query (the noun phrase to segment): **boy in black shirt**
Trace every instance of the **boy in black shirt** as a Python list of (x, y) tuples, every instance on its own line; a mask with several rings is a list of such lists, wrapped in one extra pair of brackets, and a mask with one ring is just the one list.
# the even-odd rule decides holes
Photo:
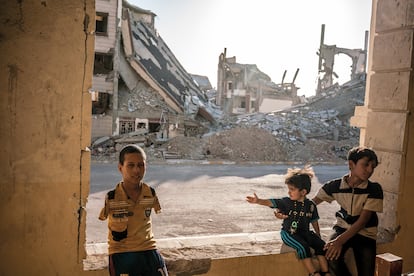
[[(303, 263), (310, 275), (329, 275), (327, 262), (324, 249), (325, 243), (320, 237), (320, 231), (318, 221), (319, 217), (315, 203), (305, 197), (310, 192), (311, 186), (311, 179), (314, 175), (313, 170), (309, 167), (302, 169), (288, 169), (285, 181), (288, 187), (288, 197), (277, 199), (260, 199), (254, 192), (254, 196), (247, 196), (246, 199), (249, 203), (253, 203), (279, 209), (279, 212), (287, 215), (283, 221), (281, 233), (281, 238), (285, 244), (295, 249), (299, 258)], [(311, 259), (311, 253), (310, 248), (313, 248), (319, 261), (322, 272), (316, 271)], [(309, 225), (311, 223), (315, 232), (310, 230)]]

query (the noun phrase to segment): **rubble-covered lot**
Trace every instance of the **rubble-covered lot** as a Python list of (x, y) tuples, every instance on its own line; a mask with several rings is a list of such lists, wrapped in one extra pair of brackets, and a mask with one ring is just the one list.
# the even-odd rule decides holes
[[(346, 153), (350, 148), (359, 144), (359, 129), (350, 126), (349, 119), (353, 116), (355, 106), (364, 104), (365, 81), (357, 80), (345, 84), (341, 86), (335, 85), (317, 97), (307, 98), (305, 103), (292, 107), (287, 110), (268, 113), (259, 113), (223, 118), (206, 134), (201, 137), (178, 136), (158, 144), (145, 147), (149, 162), (159, 160), (174, 158), (196, 160), (202, 159), (209, 160), (226, 160), (238, 162), (246, 161), (255, 162), (343, 162), (346, 158)], [(142, 135), (132, 136), (127, 134), (122, 136), (108, 137), (99, 143), (94, 143), (92, 147), (92, 159), (96, 161), (109, 160), (116, 160), (118, 151), (126, 142), (144, 145)]]

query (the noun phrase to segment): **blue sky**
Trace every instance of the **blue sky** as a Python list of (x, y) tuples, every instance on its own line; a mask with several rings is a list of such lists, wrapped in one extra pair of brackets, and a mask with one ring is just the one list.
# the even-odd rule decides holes
[[(365, 32), (370, 30), (372, 0), (260, 0), (250, 1), (246, 0), (128, 0), (128, 2), (144, 9), (150, 10), (156, 14), (155, 27), (180, 62), (189, 73), (207, 76), (214, 87), (216, 87), (218, 56), (227, 48), (227, 57), (235, 56), (238, 63), (255, 64), (276, 83), (280, 83), (286, 69), (285, 83), (292, 81), (297, 68), (301, 69), (294, 83), (300, 88), (299, 95), (313, 96), (316, 88), (318, 59), (317, 52), (320, 41), (321, 25), (325, 23), (325, 44), (351, 49), (364, 48)], [(340, 54), (335, 59), (335, 71), (339, 76), (338, 82), (342, 83), (350, 78), (351, 60)]]

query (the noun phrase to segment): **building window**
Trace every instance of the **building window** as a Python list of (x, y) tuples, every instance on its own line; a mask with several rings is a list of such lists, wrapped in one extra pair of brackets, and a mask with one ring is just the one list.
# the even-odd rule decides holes
[(233, 87), (232, 82), (228, 82), (228, 90), (232, 90)]
[(94, 75), (99, 74), (109, 74), (112, 70), (113, 72), (113, 57), (111, 54), (95, 53), (94, 68)]
[(137, 129), (146, 129), (146, 124), (144, 123), (138, 123), (137, 125)]
[(108, 13), (103, 13), (97, 12), (96, 15), (96, 19), (95, 34), (104, 36), (107, 35), (108, 29)]
[(135, 131), (135, 121), (132, 119), (120, 119), (120, 123), (119, 121), (120, 127), (120, 134), (123, 134), (130, 133)]
[(92, 92), (92, 114), (96, 115), (99, 114), (103, 114), (108, 109), (109, 103), (109, 98), (110, 98), (109, 94), (106, 93)]

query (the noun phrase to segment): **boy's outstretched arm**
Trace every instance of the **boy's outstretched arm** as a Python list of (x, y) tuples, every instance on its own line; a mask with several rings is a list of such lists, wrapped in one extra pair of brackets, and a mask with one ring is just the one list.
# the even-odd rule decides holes
[(319, 224), (317, 220), (313, 221), (311, 223), (315, 233), (320, 237), (321, 236), (320, 231), (320, 229)]
[(268, 199), (260, 199), (255, 192), (253, 196), (246, 196), (246, 201), (253, 204), (257, 204), (265, 206), (271, 207), (273, 206), (271, 201)]

